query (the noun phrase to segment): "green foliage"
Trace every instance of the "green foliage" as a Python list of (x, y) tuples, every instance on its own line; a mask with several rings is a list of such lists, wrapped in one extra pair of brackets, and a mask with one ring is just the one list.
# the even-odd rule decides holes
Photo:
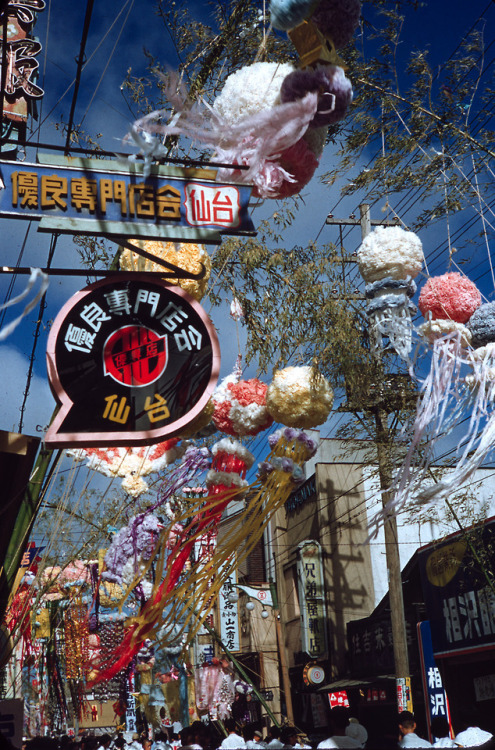
[[(469, 33), (451, 57), (442, 65), (432, 65), (430, 50), (415, 48), (413, 35), (408, 35), (408, 16), (402, 3), (391, 8), (378, 3), (364, 5), (365, 31), (363, 43), (348, 51), (349, 78), (353, 81), (355, 96), (350, 112), (339, 131), (339, 162), (323, 179), (329, 184), (342, 183), (343, 194), (367, 193), (367, 203), (420, 187), (422, 203), (428, 200), (428, 207), (421, 211), (411, 228), (416, 230), (471, 203), (479, 190), (485, 194), (489, 187), (482, 177), (486, 168), (486, 158), (495, 154), (492, 109), (494, 90), (487, 78), (488, 64), (484, 57), (483, 33), (475, 29)], [(476, 176), (480, 176), (479, 185), (473, 185)], [(469, 172), (469, 180), (463, 176), (462, 171)]]

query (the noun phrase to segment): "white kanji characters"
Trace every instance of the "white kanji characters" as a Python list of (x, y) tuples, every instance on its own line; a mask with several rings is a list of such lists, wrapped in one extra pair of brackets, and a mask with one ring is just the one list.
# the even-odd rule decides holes
[(458, 604), (456, 597), (452, 597), (443, 600), (443, 613), (445, 621), (446, 634), (448, 642), (451, 643), (462, 639), (462, 632), (459, 615)]
[(359, 633), (354, 633), (352, 636), (352, 642), (353, 650), (354, 654), (361, 654), (362, 652), (361, 645), (361, 641)]
[(86, 353), (90, 353), (94, 344), (96, 333), (90, 333), (87, 329), (78, 327), (70, 323), (64, 336), (64, 343), (66, 348), (70, 353), (74, 350), (80, 351)]
[(188, 319), (187, 313), (181, 308), (170, 301), (166, 308), (157, 316), (162, 325), (170, 332), (174, 332), (182, 323)]
[(186, 349), (190, 351), (193, 349), (200, 350), (202, 342), (202, 335), (191, 324), (187, 327), (188, 328), (174, 334), (174, 338), (178, 348), (179, 353), (180, 352)]
[(439, 715), (444, 716), (446, 715), (445, 696), (443, 692), (439, 693), (437, 692), (430, 696), (431, 711), (431, 715), (435, 716)]
[(145, 304), (150, 306), (151, 310), (150, 314), (153, 318), (155, 316), (158, 305), (160, 298), (159, 292), (152, 292), (148, 290), (144, 289), (139, 289), (137, 293), (133, 311), (135, 314), (138, 312), (140, 304)]
[(109, 307), (110, 312), (116, 315), (120, 315), (124, 313), (129, 314), (131, 311), (127, 288), (126, 289), (113, 290), (109, 293), (104, 295)]
[(473, 591), (469, 591), (459, 595), (459, 614), (465, 618), (464, 622), (463, 631), (464, 638), (480, 637), (481, 633), (479, 619), (478, 607), (475, 592)]
[(84, 306), (80, 316), (95, 332), (99, 331), (103, 322), (106, 321), (111, 320), (111, 316), (106, 314), (104, 310), (95, 302), (92, 302), (88, 305)]
[(428, 670), (428, 685), (430, 689), (441, 688), (443, 687), (440, 672), (437, 667), (430, 667)]

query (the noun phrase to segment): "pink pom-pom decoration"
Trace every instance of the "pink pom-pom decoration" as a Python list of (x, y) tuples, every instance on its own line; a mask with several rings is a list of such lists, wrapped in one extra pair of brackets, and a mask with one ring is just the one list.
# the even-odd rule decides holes
[(273, 421), (266, 408), (266, 399), (267, 385), (257, 379), (235, 382), (231, 375), (220, 384), (213, 397), (214, 407), (213, 421), (218, 430), (232, 436), (255, 435), (269, 427)]
[(346, 45), (352, 38), (355, 31), (358, 26), (361, 12), (361, 4), (360, 0), (321, 0), (311, 19), (323, 35), (332, 40), (334, 46), (338, 49)]
[(295, 195), (310, 182), (319, 163), (315, 155), (306, 141), (302, 138), (295, 144), (284, 150), (276, 160), (266, 160), (254, 178), (254, 184), (252, 193), (254, 197), (280, 199)]
[(310, 92), (316, 92), (318, 96), (317, 110), (313, 119), (309, 124), (309, 128), (317, 128), (336, 123), (343, 119), (352, 100), (352, 85), (341, 67), (330, 65), (310, 69), (296, 70), (285, 77), (282, 83), (281, 92), (281, 99), (283, 103), (300, 99)]
[(456, 272), (450, 272), (440, 276), (432, 277), (427, 281), (420, 293), (418, 304), (420, 310), (425, 318), (430, 314), (432, 319), (448, 319), (460, 323), (466, 323), (474, 312), (481, 304), (481, 295), (475, 284), (466, 277)]

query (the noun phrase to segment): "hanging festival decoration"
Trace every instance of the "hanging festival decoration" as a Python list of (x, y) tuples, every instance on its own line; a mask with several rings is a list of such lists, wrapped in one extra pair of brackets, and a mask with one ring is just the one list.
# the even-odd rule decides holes
[(204, 436), (203, 431), (207, 436), (209, 433), (209, 426), (211, 426), (214, 409), (214, 404), (211, 398), (207, 403), (203, 410), (185, 429), (181, 430), (181, 439), (200, 437)]
[[(495, 414), (492, 410), (495, 393), (493, 378), (494, 374), (491, 344), (473, 351), (468, 342), (481, 343), (495, 337), (495, 330), (490, 334), (490, 323), (485, 327), (485, 316), (479, 291), (470, 280), (457, 273), (451, 273), (430, 278), (420, 296), (419, 304), (428, 321), (419, 328), (426, 340), (432, 345), (430, 371), (421, 385), (410, 443), (404, 460), (391, 487), (392, 499), (373, 519), (371, 526), (373, 537), (391, 509), (398, 511), (411, 504), (428, 505), (449, 497), (470, 478), (481, 465), (492, 448), (495, 438)], [(459, 443), (456, 465), (438, 481), (432, 484), (429, 471), (439, 441), (467, 421), (468, 427)], [(467, 364), (472, 366), (473, 373), (464, 377)], [(488, 321), (494, 310), (488, 310), (486, 317)], [(474, 338), (478, 329), (481, 338)]]
[(318, 4), (318, 0), (270, 0), (270, 20), (273, 28), (283, 31), (288, 31), (300, 24), (306, 19), (310, 17)]
[(319, 30), (333, 45), (336, 49), (340, 49), (350, 42), (359, 24), (361, 9), (361, 0), (320, 0), (311, 18), (313, 22)]
[(227, 77), (220, 93), (213, 102), (213, 109), (230, 125), (241, 123), (248, 117), (270, 109), (280, 103), (280, 92), (284, 79), (296, 68), (290, 63), (264, 62), (258, 62), (251, 65), (244, 66)]
[[(192, 279), (184, 278), (173, 280), (168, 280), (168, 283), (179, 286), (198, 301), (202, 299), (206, 291), (211, 272), (211, 260), (204, 246), (194, 243), (162, 242), (150, 240), (129, 239), (129, 243), (170, 264), (178, 267), (190, 273), (197, 275), (204, 271), (204, 276), (200, 279)], [(166, 267), (160, 264), (133, 252), (129, 247), (120, 249), (119, 262), (121, 270), (126, 271), (154, 272), (167, 271)]]
[(211, 720), (226, 720), (230, 715), (235, 696), (235, 683), (231, 664), (224, 661), (220, 662), (215, 659), (215, 663), (205, 664), (195, 670), (195, 682), (196, 704), (198, 711), (202, 713), (207, 712)]
[(419, 332), (432, 343), (436, 339), (458, 331), (462, 341), (467, 346), (471, 341), (471, 332), (465, 325), (471, 316), (481, 304), (481, 295), (475, 284), (465, 276), (455, 272), (450, 272), (440, 276), (430, 277), (421, 290), (418, 302), (418, 306), (426, 321), (419, 328)]
[(240, 442), (226, 438), (214, 444), (212, 449), (213, 459), (211, 468), (206, 477), (206, 483), (210, 495), (216, 495), (235, 490), (243, 490), (249, 485), (245, 478), (248, 470), (254, 462), (254, 457)]
[(157, 473), (183, 456), (187, 446), (187, 442), (183, 442), (179, 447), (180, 438), (174, 438), (148, 447), (112, 448), (84, 448), (67, 450), (67, 454), (79, 461), (86, 460), (88, 468), (95, 470), (108, 477), (123, 477), (121, 485), (124, 491), (133, 497), (138, 497), (149, 489), (148, 484), (141, 478), (152, 473)]
[(408, 300), (416, 293), (416, 286), (413, 280), (420, 272), (424, 259), (421, 241), (413, 232), (406, 231), (399, 227), (378, 227), (365, 237), (358, 251), (359, 270), (366, 282), (367, 312), (370, 322), (370, 337), (376, 350), (381, 350), (383, 344), (382, 337), (388, 338), (392, 347), (404, 360), (408, 359), (412, 344), (412, 331), (411, 314), (416, 313), (416, 307)]
[[(255, 116), (274, 109), (280, 102), (287, 103), (301, 101), (310, 90), (302, 91), (300, 96), (294, 96), (294, 91), (289, 88), (287, 98), (283, 100), (281, 94), (282, 87), (286, 78), (294, 73), (294, 67), (288, 63), (283, 64), (263, 62), (258, 62), (240, 69), (227, 78), (221, 93), (214, 101), (213, 106), (231, 126), (241, 122), (246, 115)], [(297, 193), (311, 178), (318, 165), (318, 160), (312, 151), (309, 143), (304, 140), (304, 131), (297, 141), (274, 153), (272, 158), (268, 157), (260, 164), (258, 172), (254, 180), (253, 194), (260, 197), (283, 198)], [(281, 122), (279, 128), (283, 131), (284, 126)]]
[(480, 411), (485, 414), (492, 409), (495, 398), (495, 303), (491, 302), (479, 305), (468, 321), (468, 326), (471, 336), (472, 349), (468, 354), (468, 361), (472, 369), (472, 373), (466, 377), (466, 382), (475, 399), (475, 412)]
[[(214, 448), (214, 462), (208, 479), (209, 493), (207, 497), (189, 498), (181, 513), (175, 514), (174, 523), (183, 524), (183, 531), (176, 536), (174, 544), (167, 544), (172, 524), (162, 532), (162, 542), (154, 559), (155, 581), (152, 593), (137, 615), (129, 619), (125, 634), (109, 665), (101, 670), (94, 680), (101, 681), (112, 676), (135, 656), (146, 638), (153, 638), (159, 627), (165, 640), (172, 633), (175, 640), (185, 636), (189, 642), (208, 615), (224, 581), (257, 544), (274, 512), (283, 504), (302, 479), (301, 465), (316, 449), (316, 444), (297, 430), (283, 430), (275, 436), (273, 447), (266, 460), (271, 470), (260, 472), (260, 478), (251, 486), (244, 486), (245, 475), (252, 460), (246, 449), (235, 441), (224, 439)], [(190, 559), (195, 543), (216, 527), (228, 503), (240, 497), (245, 496), (244, 507), (240, 512), (237, 525), (227, 537), (218, 542), (210, 558)]]
[(353, 94), (352, 85), (341, 67), (333, 65), (327, 66), (320, 65), (313, 69), (309, 68), (294, 71), (286, 76), (282, 82), (280, 96), (283, 103), (300, 99), (309, 92), (318, 92), (318, 102), (316, 112), (308, 127), (312, 129), (322, 128), (338, 122), (344, 118), (352, 101)]
[(255, 435), (266, 429), (272, 424), (273, 420), (266, 407), (266, 401), (267, 385), (255, 378), (247, 380), (239, 380), (237, 373), (232, 373), (221, 381), (214, 393), (212, 399), (214, 405), (213, 422), (218, 430), (232, 436), (238, 436)]
[[(127, 589), (137, 576), (140, 580), (146, 567), (146, 563), (152, 557), (163, 526), (159, 519), (153, 513), (145, 512), (131, 518), (128, 525), (119, 530), (114, 536), (105, 556), (105, 571), (102, 575), (103, 579), (120, 585)], [(147, 598), (151, 590), (149, 582), (141, 579), (136, 588), (141, 598)]]
[[(168, 111), (152, 112), (134, 123), (131, 137), (137, 141), (142, 134), (183, 135), (214, 149), (213, 159), (228, 164), (246, 165), (249, 169), (222, 168), (217, 171), (217, 180), (252, 184), (256, 194), (264, 198), (274, 198), (298, 192), (314, 173), (318, 162), (306, 143), (300, 143), (317, 109), (318, 97), (317, 93), (309, 93), (301, 99), (283, 104), (269, 105), (273, 98), (278, 99), (280, 93), (279, 76), (276, 77), (277, 89), (271, 84), (274, 77), (272, 63), (256, 63), (243, 69), (242, 77), (236, 74), (232, 84), (232, 101), (239, 99), (243, 106), (225, 106), (225, 115), (205, 103), (190, 103), (183, 86), (175, 75), (164, 80), (164, 93), (177, 114), (170, 125), (159, 123), (160, 119), (169, 117)], [(252, 106), (246, 102), (244, 93), (247, 87), (254, 92)], [(249, 87), (247, 81), (251, 76), (255, 76)]]
[(266, 399), (267, 409), (275, 421), (288, 426), (308, 429), (323, 424), (328, 417), (333, 404), (333, 392), (327, 380), (312, 368), (308, 366), (295, 367), (291, 366), (275, 372), (273, 379), (268, 387)]
[(276, 471), (283, 472), (297, 486), (305, 481), (303, 465), (316, 451), (318, 444), (301, 430), (297, 430), (290, 427), (286, 427), (273, 433), (268, 439), (273, 455), (271, 459), (261, 463), (258, 470), (258, 477), (264, 482), (268, 481), (271, 474)]

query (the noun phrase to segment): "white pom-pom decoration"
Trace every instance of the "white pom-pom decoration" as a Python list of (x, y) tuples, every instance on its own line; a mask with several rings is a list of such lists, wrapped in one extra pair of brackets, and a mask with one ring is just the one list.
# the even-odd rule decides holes
[(230, 124), (235, 124), (243, 118), (271, 108), (278, 103), (282, 82), (286, 76), (294, 70), (294, 66), (288, 63), (258, 62), (240, 69), (227, 78), (221, 93), (215, 100), (213, 104), (214, 109)]
[(358, 251), (359, 270), (364, 279), (368, 282), (373, 282), (386, 277), (396, 279), (415, 278), (421, 270), (424, 259), (421, 241), (417, 235), (412, 232), (404, 230), (399, 227), (378, 227), (366, 236)]

